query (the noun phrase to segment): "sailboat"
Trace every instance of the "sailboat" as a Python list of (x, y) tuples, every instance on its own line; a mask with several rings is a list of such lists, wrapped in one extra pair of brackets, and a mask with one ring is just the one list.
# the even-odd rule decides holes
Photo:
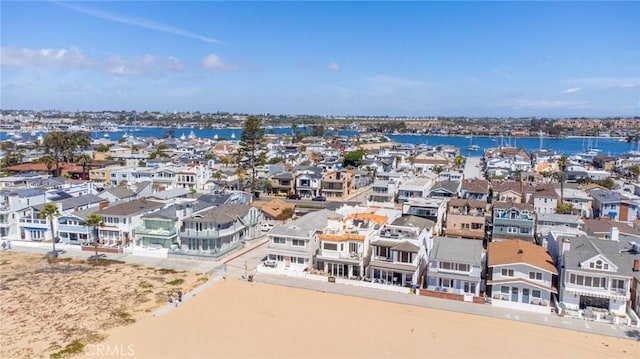
[(476, 151), (480, 149), (480, 147), (478, 145), (474, 144), (472, 144), (473, 138), (473, 136), (471, 135), (466, 137), (470, 138), (470, 144), (467, 148), (468, 151)]

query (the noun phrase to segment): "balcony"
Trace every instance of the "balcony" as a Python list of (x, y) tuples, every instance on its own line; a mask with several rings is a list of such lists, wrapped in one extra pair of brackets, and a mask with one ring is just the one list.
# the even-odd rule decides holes
[(156, 229), (151, 228), (147, 228), (140, 226), (141, 227), (136, 227), (135, 232), (138, 235), (148, 236), (161, 237), (171, 237), (176, 235), (177, 234), (177, 230), (175, 228), (167, 229), (160, 228)]
[(79, 225), (67, 225), (59, 224), (58, 227), (58, 231), (61, 232), (72, 233), (87, 234), (92, 233), (92, 229), (93, 228)]
[(330, 259), (334, 259), (349, 260), (358, 262), (362, 257), (362, 255), (355, 252), (348, 253), (328, 250), (322, 250), (318, 256), (319, 259), (323, 259), (325, 260)]
[(27, 227), (31, 228), (48, 230), (50, 227), (47, 220), (43, 219), (42, 219), (21, 218), (20, 221), (20, 225), (23, 227)]

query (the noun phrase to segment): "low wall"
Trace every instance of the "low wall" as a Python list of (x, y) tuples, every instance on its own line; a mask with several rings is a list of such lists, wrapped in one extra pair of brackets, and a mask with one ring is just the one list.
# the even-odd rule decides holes
[(419, 294), (425, 296), (451, 300), (463, 301), (472, 302), (476, 304), (484, 304), (486, 299), (482, 297), (472, 296), (467, 296), (459, 294), (444, 292), (435, 291), (423, 289), (419, 289)]
[(551, 307), (549, 306), (534, 305), (501, 300), (494, 299), (490, 302), (492, 306), (505, 308), (525, 311), (538, 313), (543, 314), (551, 314)]
[[(291, 270), (286, 270), (282, 268), (274, 268), (266, 267), (263, 265), (258, 265), (256, 269), (258, 273), (272, 274), (305, 279), (318, 281), (329, 282), (329, 276), (313, 274)], [(335, 277), (335, 283), (339, 284), (355, 286), (389, 291), (410, 294), (410, 288), (368, 282), (364, 281), (344, 279)]]
[(97, 247), (97, 248), (93, 246), (81, 246), (82, 251), (86, 251), (95, 252), (102, 253), (109, 253), (122, 254), (123, 252), (121, 248), (117, 247), (114, 248), (110, 247)]
[(149, 248), (133, 248), (126, 251), (127, 253), (135, 256), (139, 256), (157, 258), (168, 258), (168, 249), (164, 248), (151, 249)]

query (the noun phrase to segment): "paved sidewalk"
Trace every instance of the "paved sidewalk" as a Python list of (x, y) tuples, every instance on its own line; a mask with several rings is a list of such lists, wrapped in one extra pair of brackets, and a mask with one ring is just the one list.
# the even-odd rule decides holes
[(260, 273), (254, 274), (254, 281), (271, 284), (306, 289), (384, 301), (462, 313), (517, 321), (560, 328), (613, 337), (640, 341), (640, 329), (628, 326), (607, 324), (580, 319), (561, 317), (554, 314), (541, 314), (495, 307), (488, 304), (477, 304), (429, 297), (412, 294), (406, 294), (383, 290), (324, 282)]

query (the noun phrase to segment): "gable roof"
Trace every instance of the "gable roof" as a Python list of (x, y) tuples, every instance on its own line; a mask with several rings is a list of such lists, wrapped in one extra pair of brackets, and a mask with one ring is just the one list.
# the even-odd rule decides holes
[(488, 193), (489, 191), (489, 183), (487, 180), (479, 179), (474, 179), (472, 180), (467, 180), (462, 182), (462, 190), (464, 191), (476, 193)]
[(630, 277), (635, 276), (637, 272), (632, 271), (633, 259), (640, 259), (640, 254), (632, 254), (627, 251), (631, 248), (629, 241), (627, 241), (621, 236), (620, 241), (604, 240), (588, 237), (575, 237), (564, 239), (570, 241), (570, 249), (564, 253), (564, 265), (566, 269), (597, 273), (602, 271), (586, 268), (579, 265), (587, 260), (595, 257), (599, 255), (618, 267), (616, 274)]
[(227, 203), (218, 207), (212, 208), (194, 215), (184, 221), (198, 222), (202, 222), (218, 224), (222, 224), (234, 222), (237, 217), (244, 217), (252, 207), (246, 205), (231, 203)]
[(132, 190), (125, 186), (119, 186), (117, 187), (110, 188), (104, 191), (108, 193), (109, 193), (118, 198), (121, 199), (127, 198), (135, 196), (135, 194)]
[(493, 191), (501, 193), (501, 192), (512, 191), (522, 195), (522, 185), (520, 182), (512, 181), (493, 181), (492, 184)]
[(435, 236), (433, 247), (429, 255), (429, 260), (446, 261), (461, 263), (465, 263), (477, 266), (481, 266), (482, 250), (483, 252), (482, 241)]
[(455, 181), (445, 180), (446, 181), (441, 181), (434, 184), (429, 192), (433, 192), (439, 190), (444, 190), (451, 193), (457, 193), (459, 188), (460, 188), (460, 182)]
[(122, 203), (117, 203), (114, 205), (98, 211), (99, 214), (103, 216), (128, 216), (153, 210), (154, 209), (158, 209), (164, 206), (164, 203), (152, 201), (144, 198)]
[(599, 234), (608, 234), (611, 232), (611, 228), (615, 227), (619, 229), (620, 234), (626, 234), (634, 236), (640, 236), (640, 232), (626, 223), (619, 222), (606, 218), (600, 218), (596, 219), (585, 219), (583, 228), (585, 232), (591, 235), (596, 236)]
[(515, 208), (519, 210), (524, 210), (533, 211), (535, 207), (531, 204), (525, 203), (519, 203), (508, 201), (510, 202), (495, 202), (493, 205), (495, 209), (508, 209)]
[(500, 265), (523, 263), (545, 270), (554, 274), (559, 274), (551, 256), (547, 250), (541, 246), (517, 239), (498, 242), (491, 242), (488, 246), (488, 264), (490, 267)]
[(278, 198), (268, 201), (254, 201), (252, 204), (253, 206), (258, 208), (266, 214), (274, 218), (278, 217), (286, 208), (291, 208), (291, 209), (295, 208), (295, 203), (288, 202)]
[(327, 226), (328, 218), (335, 218), (342, 219), (343, 216), (333, 211), (325, 209), (318, 211), (309, 213), (298, 219), (286, 225), (275, 225), (269, 233), (269, 235), (278, 235), (302, 238), (308, 238), (311, 232), (322, 231)]

